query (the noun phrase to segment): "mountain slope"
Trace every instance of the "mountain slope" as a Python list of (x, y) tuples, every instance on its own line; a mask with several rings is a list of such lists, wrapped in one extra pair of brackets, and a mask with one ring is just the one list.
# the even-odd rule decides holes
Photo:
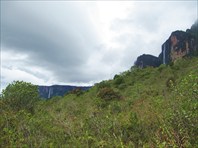
[(113, 80), (104, 81), (97, 84), (89, 90), (79, 95), (74, 92), (61, 97), (55, 97), (49, 100), (39, 100), (34, 107), (34, 114), (24, 110), (17, 112), (10, 109), (8, 104), (0, 99), (1, 112), (0, 121), (0, 128), (3, 129), (0, 135), (0, 142), (3, 147), (23, 146), (32, 147), (123, 147), (198, 147), (197, 141), (198, 137), (197, 133), (198, 117), (198, 101), (197, 103), (198, 95), (198, 58), (186, 58), (178, 60), (172, 65), (162, 65), (157, 68), (148, 67), (143, 69), (139, 69), (134, 67), (127, 71), (115, 76)]

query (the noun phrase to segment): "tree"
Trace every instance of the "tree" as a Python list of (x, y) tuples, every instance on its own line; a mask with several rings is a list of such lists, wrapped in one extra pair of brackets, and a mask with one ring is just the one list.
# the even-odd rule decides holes
[(33, 107), (35, 103), (38, 99), (39, 97), (38, 88), (37, 86), (30, 83), (25, 82), (21, 81), (14, 81), (5, 88), (2, 92), (2, 97), (3, 99), (10, 109), (18, 111), (18, 110), (25, 109), (32, 112), (33, 111)]

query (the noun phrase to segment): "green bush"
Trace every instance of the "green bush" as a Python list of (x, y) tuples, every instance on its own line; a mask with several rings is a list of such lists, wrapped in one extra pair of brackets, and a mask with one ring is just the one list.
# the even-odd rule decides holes
[(103, 81), (101, 82), (96, 84), (95, 86), (96, 86), (98, 90), (103, 88), (110, 87), (110, 85), (107, 81)]
[(197, 147), (198, 143), (197, 140), (198, 136), (197, 135), (197, 131), (198, 129), (196, 125), (198, 125), (198, 120), (197, 122), (198, 116), (197, 112), (198, 106), (197, 100), (198, 96), (198, 76), (195, 74), (190, 74), (186, 76), (176, 85), (172, 87), (173, 94), (173, 98), (169, 105), (171, 109), (170, 112), (166, 112), (167, 116), (164, 118), (166, 119), (160, 129), (157, 138), (158, 136), (158, 145), (160, 145), (164, 144), (164, 147), (170, 146), (173, 147)]
[(79, 96), (83, 94), (85, 92), (79, 88), (76, 88), (74, 89), (68, 93), (75, 94), (77, 96)]
[(117, 88), (121, 90), (123, 90), (128, 87), (127, 86), (126, 84), (120, 84)]
[(34, 103), (38, 100), (39, 96), (38, 89), (38, 87), (29, 83), (21, 81), (14, 81), (14, 82), (10, 84), (2, 91), (2, 97), (4, 102), (8, 105), (10, 109), (18, 111), (19, 110), (24, 109), (28, 110), (32, 112), (33, 110)]
[(198, 99), (198, 78), (197, 74), (190, 74), (188, 75), (182, 79), (182, 80), (176, 88), (175, 87), (175, 92), (181, 96), (179, 97), (184, 97), (186, 99), (194, 100)]
[(162, 64), (158, 67), (158, 71), (161, 72), (166, 68), (166, 65), (165, 64)]
[(169, 88), (174, 88), (172, 87), (176, 85), (176, 81), (174, 77), (169, 77), (166, 81), (166, 87)]
[(132, 112), (131, 112), (129, 120), (129, 124), (128, 124), (123, 127), (123, 141), (127, 142), (130, 141), (133, 143), (133, 147), (143, 147), (143, 144), (146, 143), (146, 139), (148, 138), (146, 134), (145, 129), (142, 124), (142, 123), (138, 118), (136, 113)]
[(121, 99), (121, 95), (117, 92), (116, 93), (113, 89), (106, 87), (107, 88), (103, 88), (98, 92), (97, 96), (101, 98), (101, 99), (108, 100), (117, 99)]
[(116, 79), (120, 77), (121, 76), (116, 74), (113, 79), (115, 80)]
[(124, 81), (123, 77), (119, 76), (120, 75), (115, 75), (114, 78), (114, 83), (115, 85), (119, 85), (123, 83), (124, 83)]

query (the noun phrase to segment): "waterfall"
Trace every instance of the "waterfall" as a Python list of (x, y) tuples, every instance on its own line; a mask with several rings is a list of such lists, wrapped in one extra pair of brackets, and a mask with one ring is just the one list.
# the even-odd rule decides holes
[(49, 87), (48, 99), (49, 97), (50, 99), (51, 91), (51, 87)]
[(166, 55), (166, 44), (164, 42), (163, 49), (163, 64), (166, 64), (166, 58), (165, 60), (166, 56), (165, 53)]

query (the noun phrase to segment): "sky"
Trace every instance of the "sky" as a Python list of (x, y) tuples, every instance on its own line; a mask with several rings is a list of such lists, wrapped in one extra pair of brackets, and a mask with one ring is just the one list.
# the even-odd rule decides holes
[(67, 85), (92, 85), (103, 80), (111, 79), (115, 75), (130, 69), (139, 55), (146, 54), (159, 55), (161, 51), (161, 46), (168, 38), (173, 31), (178, 30), (185, 30), (191, 27), (198, 17), (197, 15), (198, 7), (197, 9), (198, 2), (196, 1), (72, 1), (1, 1), (1, 81), (1, 86), (0, 91), (6, 87), (7, 85), (15, 80), (22, 80), (37, 85), (52, 85), (56, 84)]

